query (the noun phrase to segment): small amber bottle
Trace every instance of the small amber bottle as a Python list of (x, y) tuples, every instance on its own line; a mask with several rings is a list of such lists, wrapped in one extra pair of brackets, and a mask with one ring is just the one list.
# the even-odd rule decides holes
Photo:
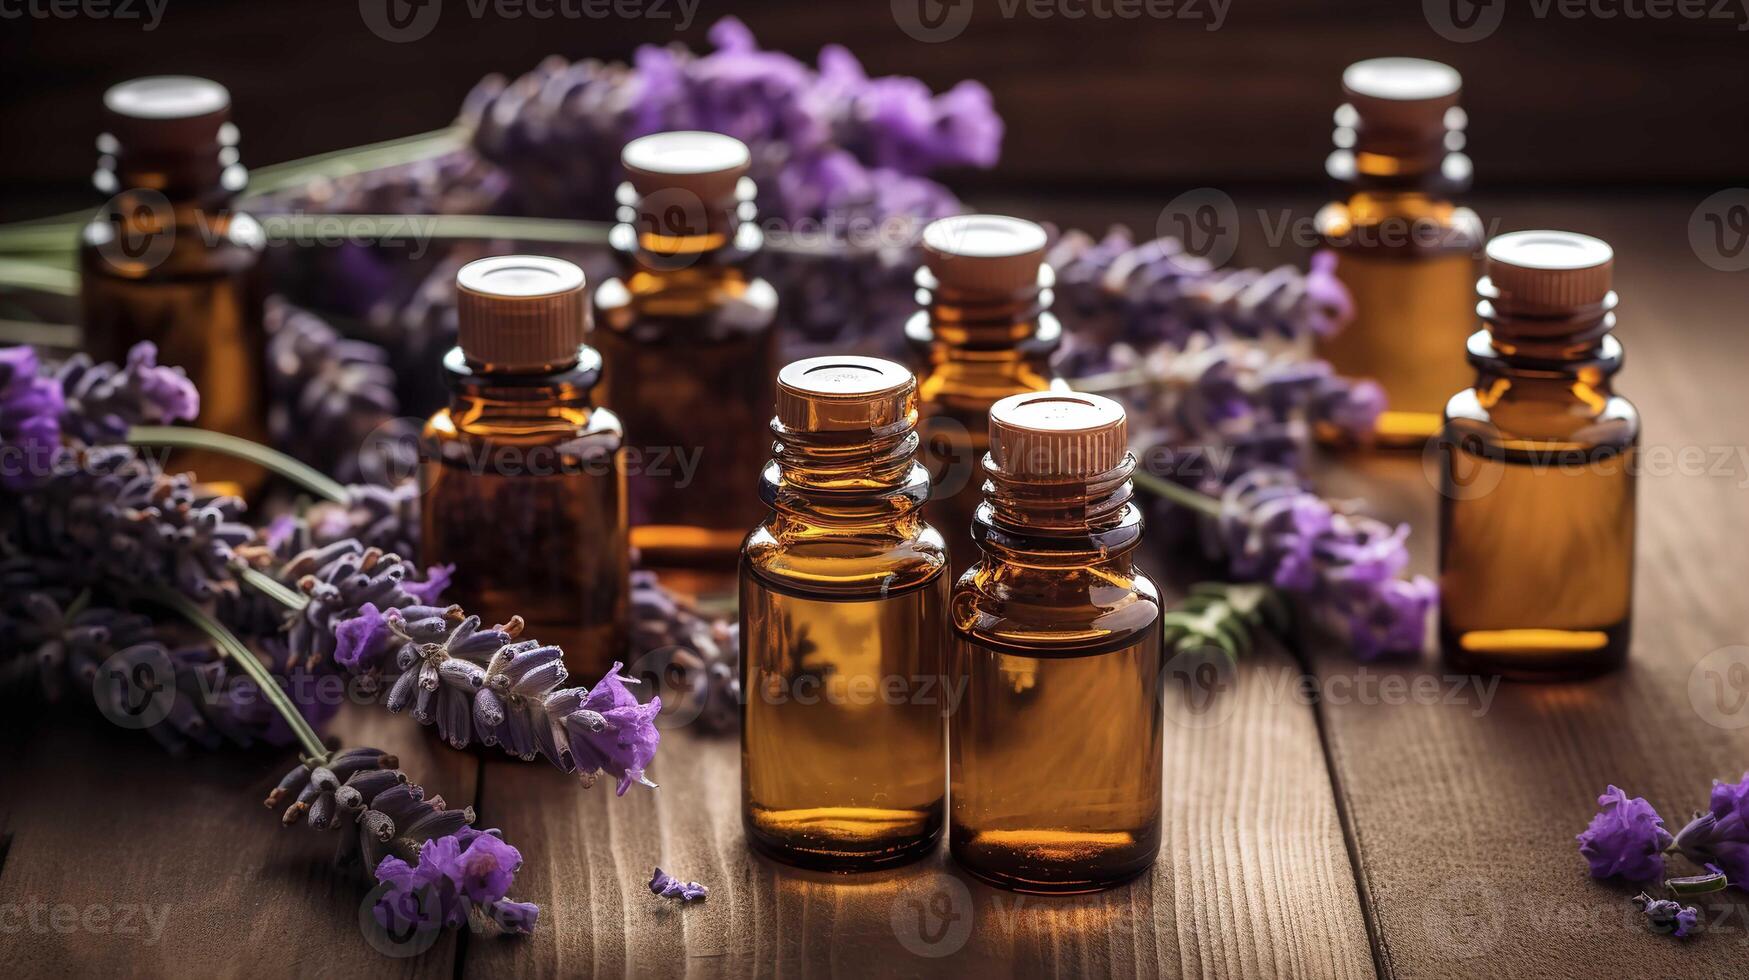
[[(104, 95), (105, 130), (98, 140), (100, 158), (93, 183), (109, 200), (82, 230), (79, 253), (85, 346), (96, 358), (120, 361), (137, 341), (156, 344), (160, 362), (184, 368), (202, 393), (198, 426), (258, 441), (265, 436), (263, 299), (266, 292), (260, 266), (266, 244), (264, 231), (252, 217), (230, 207), (248, 181), (238, 157), (238, 130), (230, 121), (230, 93), (216, 82), (192, 77), (148, 77), (116, 85)], [(179, 452), (173, 465), (194, 471), (200, 480), (243, 492), (257, 490), (267, 475), (258, 467), (219, 453)]]
[(614, 413), (592, 405), (590, 395), (602, 369), (598, 352), (582, 344), (588, 314), (582, 270), (563, 260), (533, 256), (501, 256), (470, 262), (457, 273), (459, 344), (443, 360), (452, 402), (426, 423), (422, 456), (424, 561), (456, 564), (453, 587), (444, 597), (494, 624), (519, 614), (527, 625), (525, 636), (564, 647), (566, 666), (582, 683), (593, 683), (627, 653), (629, 572), (622, 429)]
[(1126, 451), (1125, 411), (1111, 399), (1068, 391), (1012, 395), (991, 408), (987, 493), (973, 526), (983, 557), (956, 583), (949, 606), (954, 639), (951, 682), (962, 698), (950, 721), (951, 849), (956, 861), (981, 880), (1020, 892), (1086, 893), (1114, 886), (1147, 870), (1155, 860), (1161, 839), (1163, 650), (1157, 588), (1132, 562), (1142, 534), (1141, 512), (1131, 500), (1134, 457)]
[(1478, 216), (1452, 199), (1470, 186), (1471, 164), (1462, 151), (1465, 116), (1457, 104), (1461, 86), (1460, 74), (1444, 64), (1413, 58), (1380, 58), (1352, 64), (1342, 75), (1347, 102), (1336, 112), (1336, 146), (1326, 168), (1346, 196), (1320, 210), (1315, 220), (1321, 239), (1337, 256), (1336, 274), (1353, 295), (1356, 317), (1342, 331), (1320, 342), (1320, 353), (1342, 374), (1376, 379), (1385, 389), (1388, 407), (1375, 425), (1378, 446), (1419, 449), (1439, 431), (1441, 407), (1450, 393), (1469, 381), (1459, 350), (1470, 332), (1475, 253), (1484, 238)]
[(783, 862), (817, 870), (858, 871), (909, 861), (931, 852), (941, 832), (946, 785), (945, 728), (952, 692), (943, 685), (947, 578), (944, 542), (921, 517), (930, 482), (917, 454), (915, 378), (893, 362), (866, 357), (830, 356), (805, 359), (784, 367), (778, 380), (775, 457), (763, 472), (760, 496), (771, 512), (748, 536), (741, 565), (742, 797), (745, 832), (755, 850)]
[(955, 575), (971, 565), (978, 555), (969, 530), (982, 494), (981, 462), (988, 448), (989, 407), (1006, 396), (1050, 388), (1050, 357), (1061, 341), (1061, 325), (1049, 311), (1055, 275), (1043, 261), (1047, 238), (1043, 227), (1021, 219), (991, 215), (968, 215), (945, 218), (928, 225), (923, 234), (924, 263), (915, 276), (923, 309), (910, 318), (904, 330), (925, 364), (919, 380), (925, 462), (932, 476), (933, 496), (926, 515), (947, 539)]
[[(753, 214), (748, 147), (728, 136), (701, 132), (672, 132), (635, 139), (622, 152), (628, 182), (620, 188), (620, 221), (609, 238), (626, 271), (597, 288), (592, 342), (605, 358), (604, 403), (622, 415), (630, 438), (633, 541), (645, 566), (666, 569), (716, 569), (731, 575), (745, 531), (761, 517), (757, 500), (747, 493), (771, 453), (764, 414), (773, 401), (773, 378), (777, 370), (776, 293), (770, 284), (749, 274), (746, 266), (763, 241)], [(674, 575), (670, 584), (692, 587), (691, 576)]]
[(1619, 666), (1628, 655), (1635, 538), (1636, 457), (1640, 426), (1635, 406), (1612, 391), (1611, 378), (1620, 367), (1623, 349), (1611, 334), (1615, 321), (1611, 247), (1596, 238), (1564, 232), (1534, 231), (1500, 235), (1486, 246), (1485, 273), (1477, 288), (1482, 329), (1469, 338), (1468, 353), (1477, 381), (1448, 401), (1440, 447), (1442, 456), (1440, 517), (1441, 637), (1445, 656), (1459, 669), (1527, 679), (1560, 679), (1594, 674)]

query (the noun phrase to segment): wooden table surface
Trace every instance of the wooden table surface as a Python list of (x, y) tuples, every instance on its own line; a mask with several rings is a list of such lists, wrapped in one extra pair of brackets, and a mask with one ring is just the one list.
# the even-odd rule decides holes
[[(652, 774), (662, 789), (615, 798), (606, 784), (587, 791), (546, 766), (446, 750), (408, 719), (360, 709), (337, 722), (342, 738), (395, 751), (416, 779), (455, 804), (469, 801), (526, 856), (515, 896), (544, 906), (538, 934), (523, 941), (446, 935), (420, 956), (388, 959), (369, 944), (358, 924), (364, 889), (330, 869), (331, 837), (281, 828), (259, 801), (291, 758), (255, 753), (167, 759), (142, 735), (111, 728), (84, 711), (17, 708), (4, 715), (8, 759), (0, 774), (0, 961), (11, 975), (253, 975), (944, 976), (1445, 977), (1742, 976), (1749, 940), (1749, 907), (1735, 891), (1717, 903), (1711, 933), (1686, 943), (1646, 933), (1627, 904), (1628, 889), (1590, 881), (1572, 843), (1608, 782), (1650, 799), (1673, 825), (1704, 805), (1710, 782), (1749, 769), (1749, 691), (1708, 687), (1749, 636), (1743, 589), (1749, 578), (1749, 334), (1743, 322), (1749, 275), (1709, 269), (1688, 246), (1687, 219), (1702, 194), (1628, 203), (1503, 201), (1501, 229), (1568, 225), (1617, 244), (1622, 339), (1629, 356), (1619, 387), (1642, 407), (1646, 442), (1672, 465), (1642, 476), (1634, 648), (1629, 668), (1588, 684), (1528, 685), (1446, 678), (1437, 660), (1364, 667), (1316, 638), (1252, 655), (1205, 705), (1173, 698), (1165, 737), (1165, 843), (1153, 874), (1101, 896), (1053, 899), (1014, 896), (973, 882), (939, 855), (910, 868), (854, 879), (796, 873), (751, 857), (741, 840), (736, 742), (669, 730)], [(1329, 493), (1368, 497), (1376, 514), (1413, 523), (1414, 568), (1433, 571), (1435, 498), (1417, 457), (1347, 456), (1321, 461), (1318, 480)], [(709, 900), (682, 908), (645, 888), (655, 865), (712, 886)]]

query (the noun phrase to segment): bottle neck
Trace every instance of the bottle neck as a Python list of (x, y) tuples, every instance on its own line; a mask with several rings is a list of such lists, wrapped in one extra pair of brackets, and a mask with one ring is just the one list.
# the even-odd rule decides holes
[(472, 420), (485, 422), (536, 421), (557, 418), (573, 418), (592, 409), (591, 390), (600, 377), (600, 360), (591, 348), (581, 347), (576, 358), (554, 364), (507, 370), (469, 360), (459, 346), (448, 351), (443, 362), (445, 382), (450, 392), (451, 413), (462, 423)]
[(1394, 129), (1372, 125), (1349, 105), (1338, 110), (1334, 137), (1336, 148), (1326, 160), (1326, 173), (1348, 195), (1375, 192), (1411, 191), (1449, 199), (1468, 190), (1473, 176), (1473, 165), (1463, 151), (1465, 118), (1461, 110), (1448, 110), (1443, 125)]
[(705, 204), (696, 197), (682, 193), (639, 196), (629, 182), (621, 185), (616, 193), (618, 222), (609, 232), (609, 243), (627, 268), (656, 273), (737, 272), (763, 247), (763, 233), (756, 222), (751, 181), (743, 180), (733, 200)]
[(926, 469), (915, 459), (920, 440), (913, 420), (909, 419), (876, 431), (806, 432), (790, 429), (773, 420), (774, 456), (763, 473), (761, 494), (766, 504), (783, 516), (836, 525), (885, 524), (913, 514), (927, 501), (930, 483)]
[(107, 198), (129, 193), (156, 192), (180, 208), (214, 209), (227, 206), (247, 188), (248, 172), (240, 162), (235, 128), (226, 124), (217, 143), (208, 146), (167, 149), (129, 149), (108, 133), (98, 140), (100, 156), (93, 178), (94, 188)]
[(972, 532), (988, 560), (1003, 563), (1056, 567), (1102, 565), (1128, 571), (1131, 565), (1131, 552), (1141, 543), (1142, 513), (1134, 503), (1131, 476), (1136, 464), (1133, 454), (1126, 454), (1120, 466), (1085, 481), (1045, 482), (1034, 479), (1020, 480), (1002, 472), (989, 456), (985, 456), (985, 500), (978, 506)]
[(1053, 278), (1048, 266), (1035, 286), (1006, 295), (970, 295), (943, 288), (926, 269), (919, 269), (915, 280), (923, 307), (905, 325), (906, 338), (929, 364), (931, 377), (922, 381), (925, 400), (951, 394), (956, 381), (980, 389), (983, 381), (999, 382), (1001, 392), (1041, 389), (1049, 384), (1049, 361), (1063, 339), (1062, 325), (1049, 310), (1053, 300)]
[(1530, 315), (1503, 308), (1496, 298), (1484, 295), (1476, 308), (1484, 329), (1470, 337), (1469, 358), (1483, 376), (1511, 376), (1531, 381), (1541, 377), (1560, 382), (1576, 378), (1593, 378), (1598, 386), (1607, 388), (1608, 379), (1621, 367), (1622, 347), (1612, 334), (1615, 323), (1616, 294), (1610, 293), (1601, 303), (1553, 314)]

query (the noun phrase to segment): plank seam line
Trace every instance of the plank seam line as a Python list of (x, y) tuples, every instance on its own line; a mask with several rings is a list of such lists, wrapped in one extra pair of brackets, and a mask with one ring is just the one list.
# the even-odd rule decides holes
[[(1370, 870), (1359, 842), (1359, 832), (1338, 763), (1338, 750), (1331, 732), (1324, 702), (1320, 699), (1314, 704), (1312, 712), (1322, 748), (1345, 846), (1356, 884), (1364, 924), (1373, 956), (1376, 974), (1384, 979), (1397, 977), (1387, 940), (1376, 918)], [(1301, 658), (1302, 665), (1309, 675), (1314, 673), (1309, 656)]]

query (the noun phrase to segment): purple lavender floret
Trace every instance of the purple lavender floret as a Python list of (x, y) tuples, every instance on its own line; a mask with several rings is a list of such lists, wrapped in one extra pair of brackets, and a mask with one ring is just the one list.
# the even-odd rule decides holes
[(61, 419), (65, 403), (61, 389), (53, 380), (39, 376), (39, 364), (35, 353), (29, 346), (0, 347), (0, 485), (10, 490), (24, 490), (34, 485), (50, 474), (61, 448)]
[(1732, 886), (1749, 891), (1749, 771), (1740, 781), (1733, 783), (1715, 780), (1711, 794), (1709, 809), (1700, 813), (1676, 835), (1675, 842), (1679, 850), (1695, 863), (1723, 871)]
[(678, 898), (683, 903), (705, 898), (709, 891), (708, 887), (697, 882), (684, 882), (668, 874), (658, 867), (654, 871), (649, 887), (652, 893), (664, 897)]
[(1409, 559), (1404, 544), (1409, 528), (1342, 511), (1305, 488), (1291, 471), (1262, 467), (1243, 474), (1220, 494), (1221, 513), (1204, 539), (1211, 556), (1223, 559), (1236, 579), (1268, 582), (1303, 602), (1314, 617), (1346, 638), (1355, 657), (1366, 661), (1388, 654), (1419, 653), (1425, 642), (1429, 619), (1438, 599), (1435, 584), (1423, 576), (1399, 578)]
[(197, 418), (200, 405), (199, 393), (182, 368), (159, 365), (156, 346), (149, 342), (139, 342), (129, 350), (125, 364), (95, 363), (84, 353), (73, 354), (56, 372), (56, 379), (64, 394), (66, 409), (61, 422), (68, 434), (90, 445), (120, 442), (130, 427), (138, 425), (163, 425)]
[(1682, 906), (1678, 902), (1667, 899), (1655, 899), (1643, 891), (1632, 899), (1633, 905), (1645, 915), (1648, 925), (1654, 932), (1671, 935), (1677, 938), (1687, 938), (1699, 931), (1700, 924), (1698, 907)]
[(1650, 882), (1660, 879), (1664, 872), (1664, 851), (1674, 841), (1655, 809), (1643, 797), (1630, 798), (1612, 783), (1597, 800), (1599, 810), (1585, 831), (1578, 835), (1579, 851), (1588, 863), (1591, 876), (1597, 878), (1620, 877), (1633, 882)]

